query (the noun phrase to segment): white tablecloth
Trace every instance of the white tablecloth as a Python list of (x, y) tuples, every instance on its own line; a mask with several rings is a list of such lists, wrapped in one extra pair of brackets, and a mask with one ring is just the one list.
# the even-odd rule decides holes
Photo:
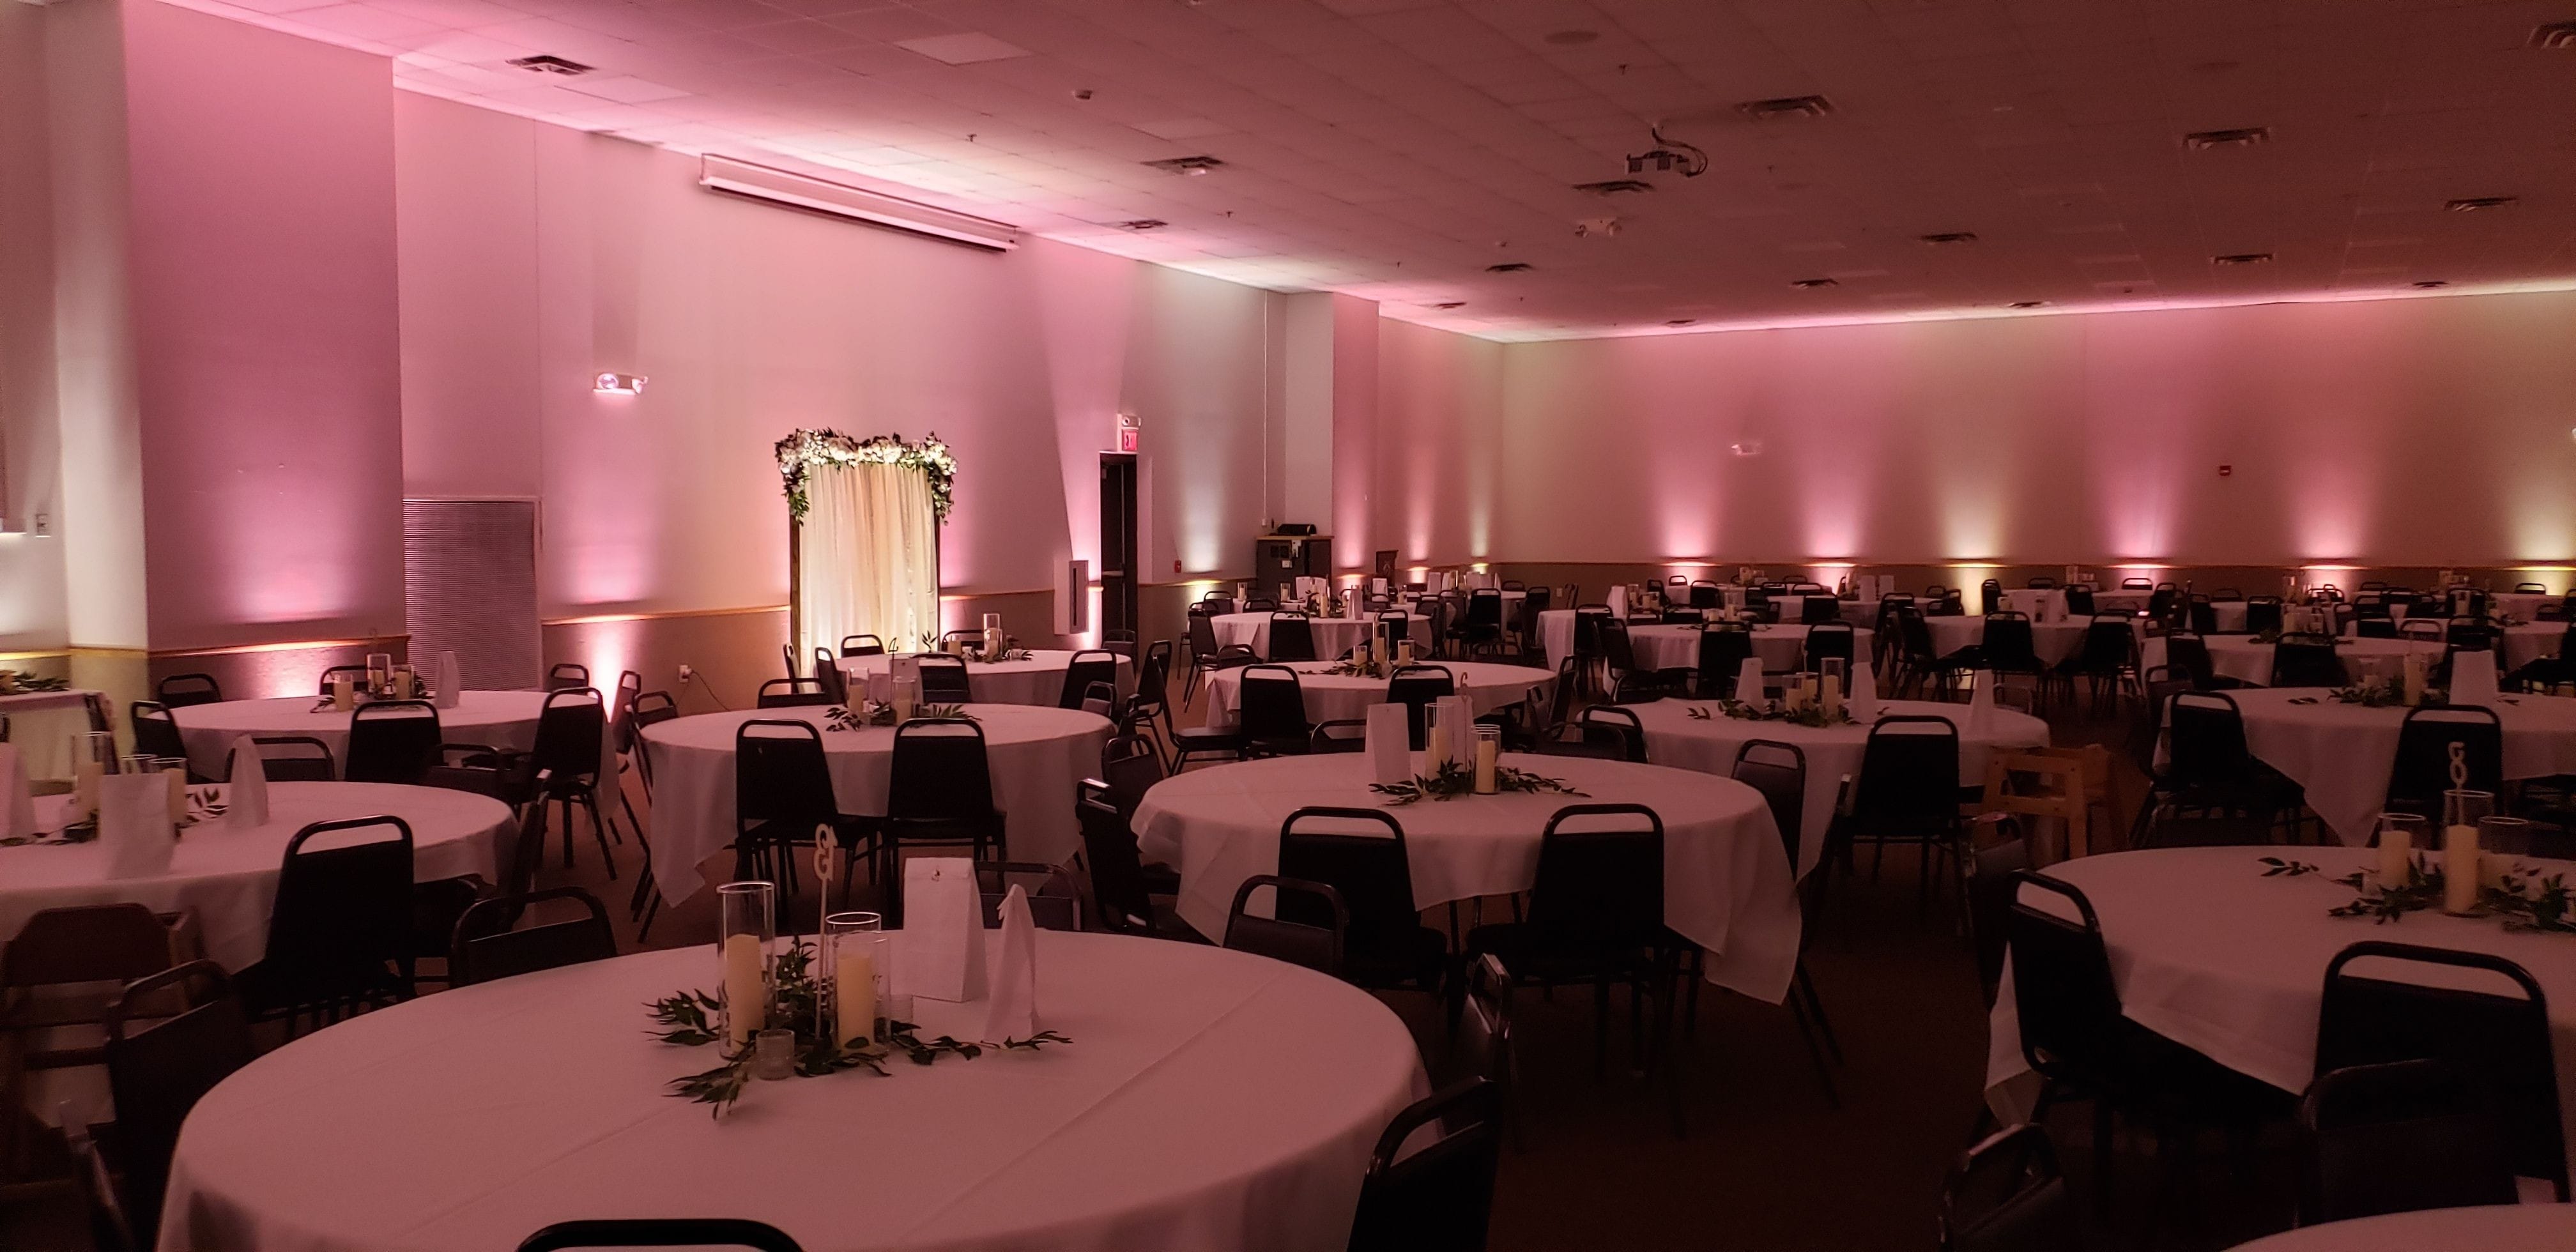
[[(1435, 664), (1450, 671), (1457, 693), (1469, 701), (1473, 714), (1480, 717), (1528, 699), (1544, 697), (1554, 672), (1501, 663), (1443, 661)], [(1307, 721), (1314, 723), (1335, 720), (1365, 720), (1369, 706), (1385, 702), (1388, 679), (1330, 674), (1325, 663), (1296, 663)], [(1236, 723), (1241, 681), (1241, 669), (1225, 669), (1208, 675), (1211, 726), (1229, 726)]]
[(2097, 612), (2132, 614), (2145, 611), (2152, 601), (2153, 592), (2149, 590), (2102, 589), (2095, 591), (2093, 599)]
[[(701, 890), (699, 863), (730, 848), (735, 838), (735, 737), (743, 722), (758, 719), (806, 721), (820, 729), (837, 805), (844, 815), (883, 815), (886, 802), (895, 729), (887, 726), (838, 731), (827, 729), (826, 708), (812, 706), (692, 715), (645, 728), (643, 736), (653, 766), (653, 812), (648, 831), (660, 890), (675, 905)], [(1078, 782), (1098, 773), (1111, 723), (1095, 714), (1028, 705), (981, 704), (965, 706), (983, 730), (995, 804), (1004, 813), (1009, 859), (1057, 864), (1067, 862), (1081, 845), (1073, 810)]]
[[(989, 663), (970, 661), (967, 666), (970, 689), (976, 703), (1057, 706), (1066, 673), (1074, 653), (1070, 650), (1033, 650), (1030, 660)], [(862, 695), (869, 676), (889, 671), (890, 657), (880, 656), (842, 658), (838, 664), (855, 697)], [(1123, 656), (1117, 657), (1118, 686), (1122, 692), (1133, 686), (1135, 678), (1130, 660)]]
[[(2288, 1092), (2302, 1091), (2313, 1077), (2324, 971), (2335, 954), (2354, 942), (2385, 940), (2495, 954), (2517, 962), (2539, 982), (2547, 998), (2561, 1090), (2576, 1090), (2576, 967), (2567, 936), (2509, 932), (2496, 920), (2419, 912), (2394, 927), (2326, 915), (2329, 908), (2351, 901), (2354, 891), (2331, 881), (2367, 864), (2375, 854), (2361, 849), (2303, 848), (2290, 850), (2322, 872), (2294, 878), (2264, 878), (2258, 858), (2281, 850), (2195, 847), (2084, 857), (2050, 867), (2047, 873), (2082, 890), (2099, 917), (2124, 1016), (2226, 1066)], [(2014, 1113), (2030, 1091), (2009, 967), (1990, 1020), (1989, 1100)], [(2058, 898), (2026, 890), (2028, 900), (2054, 908)], [(2528, 860), (2529, 865), (2576, 871), (2576, 864)], [(2563, 1114), (2576, 1115), (2576, 1102), (2563, 1101)]]
[[(1349, 651), (1376, 625), (1374, 617), (1355, 618), (1309, 618), (1309, 627), (1318, 660), (1336, 659)], [(1264, 659), (1269, 659), (1270, 612), (1219, 615), (1210, 621), (1219, 646), (1247, 646)], [(1431, 635), (1429, 618), (1418, 614), (1408, 616), (1407, 638), (1413, 641), (1417, 655), (1428, 655), (1438, 642)]]
[[(1640, 666), (1649, 670), (1696, 668), (1702, 628), (1695, 625), (1631, 625), (1628, 629), (1632, 653)], [(1794, 621), (1758, 624), (1754, 628), (1754, 653), (1769, 671), (1784, 672), (1801, 668), (1804, 645), (1809, 627)], [(1574, 611), (1550, 609), (1540, 613), (1540, 635), (1551, 672), (1561, 667), (1573, 651)], [(1854, 659), (1866, 659), (1873, 653), (1875, 632), (1867, 628), (1854, 628)]]
[(2293, 1230), (2236, 1246), (2235, 1252), (2470, 1252), (2563, 1252), (2576, 1246), (2576, 1205), (2534, 1204), (2427, 1210), (2362, 1218)]
[[(2375, 815), (2383, 809), (2406, 709), (2395, 707), (2372, 708), (2335, 702), (2320, 689), (2238, 690), (2222, 693), (2235, 700), (2244, 722), (2248, 747), (2252, 754), (2302, 785), (2308, 804), (2346, 844), (2364, 844), (2372, 834)], [(2576, 698), (2518, 695), (2501, 697), (2495, 707), (2502, 724), (2504, 776), (2510, 780), (2576, 771)]]
[[(1796, 873), (1802, 878), (1818, 864), (1842, 778), (1859, 774), (1870, 726), (1854, 725), (1814, 728), (1787, 723), (1729, 719), (1710, 701), (1666, 700), (1623, 706), (1636, 714), (1646, 733), (1651, 763), (1726, 776), (1732, 773), (1737, 752), (1747, 740), (1766, 739), (1793, 744), (1804, 753), (1807, 772)], [(1971, 787), (1981, 782), (1994, 749), (2041, 747), (2049, 744), (2049, 727), (2041, 719), (2009, 709), (1995, 709), (1993, 719), (1983, 731), (1972, 730), (1965, 704), (1919, 701), (1883, 701), (1882, 715), (1929, 715), (1949, 718), (1960, 731), (1960, 781)], [(1711, 717), (1704, 721), (1689, 717), (1687, 709), (1709, 710)]]
[[(335, 768), (345, 767), (351, 713), (324, 709), (315, 712), (317, 697), (294, 697), (220, 702), (172, 709), (193, 769), (203, 777), (222, 777), (228, 772), (230, 747), (239, 736), (310, 736), (329, 746)], [(438, 709), (441, 742), (478, 745), (523, 752), (534, 748), (537, 723), (547, 692), (520, 690), (488, 691), (470, 690), (460, 693), (458, 707)]]
[[(72, 737), (95, 730), (92, 719), (93, 702), (102, 711), (109, 707), (104, 693), (90, 690), (74, 689), (57, 692), (31, 692), (0, 696), (0, 716), (9, 722), (9, 742), (17, 748), (31, 779), (69, 778), (73, 770)], [(107, 724), (115, 724), (111, 714)]]
[[(2258, 685), (2270, 684), (2276, 644), (2248, 635), (2203, 636), (2215, 675)], [(2438, 661), (2445, 651), (2445, 644), (2433, 641), (2350, 637), (2338, 640), (2337, 654), (2345, 663), (2347, 682), (2359, 679), (2362, 661), (2375, 660), (2385, 676), (2394, 676), (2401, 672), (2405, 654), (2416, 651)], [(2151, 669), (2167, 663), (2167, 650), (2163, 637), (2149, 638), (2142, 649), (2143, 665)]]
[(1405, 829), (1415, 902), (1422, 907), (1531, 889), (1546, 820), (1564, 806), (1588, 803), (1641, 803), (1657, 810), (1666, 830), (1665, 923), (1709, 951), (1709, 981), (1773, 1002), (1781, 1000), (1794, 966), (1800, 923), (1784, 849), (1760, 793), (1730, 780), (1625, 762), (1585, 758), (1506, 755), (1504, 763), (1552, 777), (1588, 795), (1508, 794), (1390, 806), (1366, 788), (1373, 775), (1363, 753), (1268, 759), (1193, 771), (1163, 781), (1148, 792), (1133, 822), (1146, 858), (1174, 865), (1181, 874), (1180, 914), (1204, 935), (1221, 936), (1235, 890), (1246, 877), (1276, 872), (1279, 828), (1290, 814), (1306, 805), (1383, 809)]
[[(183, 830), (168, 872), (148, 878), (107, 879), (104, 843), (0, 847), (0, 939), (15, 934), (32, 914), (47, 908), (138, 901), (164, 913), (186, 909), (197, 914), (209, 956), (231, 969), (247, 966), (263, 956), (278, 872), (286, 845), (301, 828), (319, 822), (391, 813), (410, 825), (414, 840), (415, 874), (420, 882), (475, 873), (496, 882), (500, 851), (513, 827), (508, 807), (487, 797), (454, 790), (385, 784), (280, 782), (270, 784), (270, 821), (245, 830), (217, 817)], [(57, 831), (68, 817), (70, 796), (38, 797), (39, 824)]]
[[(1427, 1090), (1414, 1042), (1399, 1018), (1364, 992), (1300, 968), (1218, 948), (1104, 935), (1038, 932), (1039, 1022), (1075, 1041), (1062, 1047), (827, 1076), (754, 1083), (726, 1117), (667, 1095), (667, 1081), (717, 1063), (712, 1048), (677, 1048), (647, 1038), (646, 1000), (717, 983), (708, 946), (647, 953), (467, 987), (365, 1015), (296, 1040), (224, 1081), (190, 1115), (176, 1153), (160, 1244), (164, 1252), (492, 1252), (556, 1220), (731, 1215), (774, 1224), (810, 1252), (1240, 1249), (1317, 1252), (1344, 1247), (1371, 1147), (1391, 1116)], [(986, 1006), (914, 1001), (924, 1032), (979, 1038)]]
[(2553, 622), (2530, 622), (2506, 628), (2503, 643), (2503, 665), (2507, 673), (2539, 659), (2559, 657), (2568, 623)]
[[(2033, 649), (2039, 661), (2048, 666), (2060, 665), (2080, 651), (2083, 639), (2094, 619), (2075, 618), (2062, 621), (2042, 622), (2034, 618), (2031, 622)], [(1962, 648), (1983, 642), (1986, 619), (1978, 614), (1925, 617), (1936, 655), (1946, 656)], [(2136, 631), (2134, 620), (2114, 617), (2114, 621), (2129, 620)]]

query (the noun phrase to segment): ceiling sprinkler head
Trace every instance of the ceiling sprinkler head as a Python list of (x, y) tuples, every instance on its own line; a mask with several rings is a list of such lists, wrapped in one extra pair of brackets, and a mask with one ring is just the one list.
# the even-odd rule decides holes
[(1599, 217), (1577, 220), (1574, 224), (1574, 235), (1579, 238), (1613, 238), (1621, 232), (1621, 222), (1615, 217)]

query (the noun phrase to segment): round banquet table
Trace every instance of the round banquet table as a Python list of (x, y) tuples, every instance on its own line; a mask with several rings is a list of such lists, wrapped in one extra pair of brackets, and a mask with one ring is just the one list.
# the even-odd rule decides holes
[[(2487, 953), (2514, 961), (2538, 980), (2547, 1002), (2560, 1089), (2576, 1090), (2576, 939), (2563, 935), (2507, 931), (2497, 920), (2418, 912), (2394, 927), (2327, 915), (2329, 908), (2351, 901), (2354, 891), (2332, 880), (2373, 863), (2374, 851), (2328, 847), (2287, 849), (2234, 847), (2149, 850), (2087, 857), (2059, 863), (2044, 872), (2083, 891), (2099, 919), (2124, 1016), (2226, 1066), (2288, 1092), (2303, 1091), (2313, 1076), (2324, 971), (2334, 955), (2355, 942), (2384, 940)], [(2021, 1113), (2024, 1095), (2033, 1090), (2021, 1045), (2009, 963), (1990, 1018), (1988, 1097), (1999, 1113)], [(2267, 879), (2259, 857), (2286, 852), (2320, 867), (2317, 874)], [(2025, 890), (2025, 902), (2073, 915), (2056, 897)], [(2516, 858), (2536, 871), (2576, 871), (2576, 863)], [(2576, 1101), (2565, 1101), (2561, 1116), (2576, 1115)], [(2363, 965), (2354, 972), (2378, 976), (2381, 970)]]
[(2469, 1252), (2563, 1252), (2576, 1246), (2576, 1204), (2530, 1204), (2423, 1210), (2333, 1222), (2289, 1231), (2235, 1246), (2234, 1252)]
[[(659, 888), (669, 904), (680, 904), (704, 887), (696, 866), (732, 846), (735, 836), (735, 744), (738, 727), (753, 719), (804, 721), (818, 727), (838, 808), (845, 815), (883, 815), (890, 776), (894, 727), (829, 730), (826, 707), (806, 706), (711, 713), (678, 718), (645, 728), (641, 737), (651, 755), (654, 815), (648, 830)], [(1003, 812), (1009, 859), (1057, 864), (1066, 863), (1081, 846), (1073, 805), (1079, 781), (1097, 775), (1111, 723), (1096, 714), (1047, 706), (976, 704), (964, 706), (984, 735), (995, 806)]]
[[(1468, 699), (1473, 715), (1480, 717), (1542, 694), (1555, 674), (1525, 666), (1486, 662), (1437, 661), (1419, 664), (1449, 670), (1457, 694)], [(1335, 720), (1365, 720), (1369, 707), (1386, 701), (1389, 679), (1330, 673), (1328, 663), (1295, 663), (1306, 718), (1311, 724)], [(1241, 681), (1241, 668), (1229, 668), (1209, 673), (1210, 726), (1230, 726), (1236, 723)]]
[[(243, 829), (218, 816), (184, 829), (168, 870), (152, 877), (109, 879), (105, 843), (0, 847), (0, 935), (14, 935), (29, 917), (41, 909), (136, 901), (162, 912), (189, 911), (196, 916), (208, 956), (232, 970), (247, 966), (263, 956), (276, 880), (287, 842), (303, 827), (317, 822), (386, 814), (401, 818), (412, 828), (416, 880), (425, 881), (474, 874), (496, 882), (501, 846), (512, 833), (512, 813), (500, 801), (457, 790), (372, 783), (276, 782), (269, 784), (270, 812), (267, 823)], [(39, 826), (57, 832), (68, 818), (71, 799), (65, 795), (36, 798)]]
[[(2406, 709), (2396, 706), (2373, 708), (2335, 702), (2321, 689), (2241, 689), (2220, 693), (2234, 699), (2243, 721), (2249, 751), (2305, 788), (2307, 803), (2345, 843), (2359, 845), (2370, 840), (2376, 814), (2383, 809)], [(2504, 778), (2512, 780), (2576, 771), (2576, 698), (2504, 694), (2492, 704), (2502, 725)]]
[[(1388, 1120), (1428, 1089), (1412, 1037), (1398, 1017), (1363, 991), (1302, 968), (1221, 948), (1042, 929), (1036, 951), (1042, 1024), (1074, 1042), (1035, 1053), (994, 1051), (976, 1059), (752, 1084), (726, 1116), (666, 1095), (668, 1081), (717, 1063), (712, 1052), (649, 1039), (643, 1004), (686, 987), (712, 988), (717, 970), (709, 947), (650, 952), (473, 985), (373, 1012), (293, 1041), (226, 1079), (191, 1112), (175, 1152), (160, 1247), (205, 1252), (321, 1252), (398, 1247), (416, 1252), (491, 1252), (554, 1222), (575, 1218), (731, 1215), (776, 1225), (808, 1251), (1230, 1249), (1320, 1252), (1345, 1246), (1370, 1152)], [(914, 1001), (924, 1032), (979, 1038), (987, 1006)]]
[[(996, 662), (968, 661), (967, 668), (971, 693), (976, 703), (1058, 706), (1068, 666), (1075, 652), (1069, 650), (1034, 650), (1028, 660)], [(838, 665), (854, 692), (862, 691), (869, 678), (889, 672), (891, 657), (880, 655), (839, 659)], [(1121, 654), (1116, 660), (1120, 688), (1133, 685), (1134, 676), (1130, 660)]]
[[(344, 765), (352, 713), (336, 711), (326, 705), (316, 712), (317, 696), (227, 701), (171, 709), (193, 769), (201, 777), (222, 778), (228, 774), (231, 744), (240, 736), (309, 736), (320, 740), (329, 747), (335, 768)], [(546, 692), (529, 690), (461, 691), (457, 707), (438, 709), (441, 742), (479, 745), (521, 753), (532, 749)]]
[(2504, 632), (2502, 664), (2508, 673), (2537, 660), (2560, 657), (2569, 623), (2557, 621), (2527, 622), (2507, 627)]
[[(1636, 714), (1646, 733), (1648, 758), (1655, 764), (1726, 776), (1732, 773), (1737, 752), (1745, 742), (1760, 739), (1794, 744), (1805, 755), (1806, 777), (1796, 873), (1802, 879), (1818, 862), (1843, 776), (1859, 774), (1871, 725), (1858, 724), (1810, 728), (1786, 722), (1726, 718), (1712, 701), (1665, 700), (1620, 706)], [(1923, 701), (1881, 701), (1881, 715), (1937, 716), (1949, 719), (1960, 731), (1960, 780), (1970, 786), (1983, 779), (1992, 751), (2048, 746), (2050, 729), (2042, 719), (2010, 709), (1996, 708), (1983, 726), (1972, 724), (1967, 704)], [(1697, 708), (1713, 714), (1708, 720), (1692, 719), (1687, 710)]]
[[(1646, 670), (1696, 669), (1703, 626), (1690, 624), (1629, 625), (1630, 648), (1638, 664)], [(1808, 626), (1794, 621), (1761, 624), (1754, 625), (1754, 653), (1768, 671), (1783, 672), (1801, 669)], [(1551, 672), (1561, 667), (1573, 651), (1574, 611), (1550, 609), (1540, 613), (1540, 634)], [(1873, 654), (1875, 635), (1872, 629), (1855, 627), (1853, 633), (1854, 660), (1865, 660)]]
[[(1225, 614), (1209, 619), (1219, 646), (1245, 646), (1264, 659), (1270, 658), (1270, 612)], [(1308, 619), (1316, 656), (1325, 660), (1335, 659), (1350, 651), (1374, 626), (1376, 617), (1350, 618), (1321, 617)], [(1438, 642), (1431, 637), (1429, 617), (1410, 613), (1406, 630), (1418, 653), (1427, 654)]]
[[(1180, 873), (1179, 915), (1202, 934), (1221, 937), (1236, 888), (1250, 876), (1276, 873), (1279, 828), (1302, 806), (1384, 809), (1404, 830), (1415, 902), (1422, 907), (1531, 889), (1545, 823), (1561, 807), (1589, 803), (1639, 803), (1655, 809), (1665, 826), (1665, 924), (1708, 951), (1708, 980), (1776, 1004), (1784, 995), (1796, 957), (1800, 921), (1785, 851), (1761, 794), (1729, 779), (1598, 758), (1505, 755), (1502, 763), (1560, 780), (1587, 795), (1517, 793), (1390, 806), (1367, 788), (1374, 776), (1366, 753), (1271, 758), (1192, 771), (1165, 780), (1148, 791), (1133, 821), (1145, 857), (1174, 865)], [(1380, 827), (1344, 825), (1371, 834)]]
[(2109, 588), (2095, 590), (2093, 598), (2097, 612), (2131, 614), (2144, 612), (2152, 602), (2153, 590)]
[[(2275, 643), (2258, 641), (2253, 635), (2204, 635), (2213, 674), (2260, 686), (2271, 683)], [(2337, 655), (2344, 661), (2348, 679), (2358, 677), (2360, 661), (2377, 661), (2384, 675), (2393, 676), (2401, 671), (2406, 653), (2420, 653), (2437, 662), (2447, 649), (2440, 641), (2348, 637), (2337, 640)], [(2143, 663), (2149, 669), (2166, 663), (2165, 642), (2161, 637), (2148, 640), (2142, 651)]]
[[(2045, 666), (2058, 666), (2077, 654), (2094, 618), (2072, 618), (2056, 621), (2040, 621), (2034, 618), (2031, 622), (2034, 654)], [(1978, 614), (1928, 616), (1924, 619), (1931, 636), (1936, 656), (1947, 656), (1965, 647), (1983, 642), (1986, 619)], [(2135, 621), (2114, 615), (2108, 620), (2121, 621)]]

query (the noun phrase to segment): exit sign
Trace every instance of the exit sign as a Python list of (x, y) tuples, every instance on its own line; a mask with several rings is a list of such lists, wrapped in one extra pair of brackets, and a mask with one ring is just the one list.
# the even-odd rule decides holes
[(1117, 451), (1132, 454), (1140, 451), (1141, 419), (1137, 414), (1121, 413), (1117, 417)]

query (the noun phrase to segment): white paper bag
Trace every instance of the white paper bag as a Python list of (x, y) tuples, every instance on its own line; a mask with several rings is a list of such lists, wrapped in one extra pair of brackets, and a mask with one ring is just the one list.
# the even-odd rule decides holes
[(442, 650), (437, 654), (434, 683), (435, 688), (434, 705), (442, 709), (452, 709), (459, 706), (462, 688), (461, 666), (454, 650)]
[(1850, 671), (1850, 689), (1845, 699), (1846, 709), (1855, 722), (1866, 725), (1875, 722), (1879, 712), (1879, 704), (1875, 687), (1872, 661), (1857, 658)]
[(170, 812), (168, 784), (160, 774), (122, 773), (104, 776), (100, 781), (99, 839), (106, 851), (108, 878), (123, 879), (155, 876), (168, 871), (176, 846), (176, 835)]
[(1409, 721), (1406, 705), (1394, 703), (1382, 703), (1368, 707), (1366, 722), (1366, 750), (1371, 760), (1375, 782), (1388, 785), (1408, 781), (1412, 775), (1412, 757), (1409, 742)]
[(1605, 602), (1613, 618), (1624, 620), (1626, 613), (1627, 589), (1624, 584), (1610, 586), (1607, 592)]
[(1386, 578), (1372, 576), (1369, 581), (1369, 593), (1373, 596), (1386, 596), (1388, 589), (1388, 582)]
[(989, 1010), (982, 1038), (995, 1042), (1028, 1039), (1038, 1031), (1035, 998), (1035, 928), (1024, 888), (1013, 884), (999, 908), (999, 953), (991, 990)]
[(15, 745), (0, 742), (0, 837), (23, 838), (36, 836), (38, 832), (30, 782), (23, 759)]
[(891, 705), (893, 676), (889, 669), (877, 669), (867, 674), (864, 679), (864, 699), (879, 705)]
[(918, 857), (904, 862), (904, 899), (903, 952), (898, 966), (905, 993), (931, 1000), (962, 1002), (983, 998), (985, 991), (985, 952), (980, 893), (969, 859)]
[(229, 784), (227, 788), (225, 822), (229, 826), (247, 828), (266, 824), (270, 816), (269, 794), (262, 756), (257, 746), (249, 736), (240, 736), (235, 739), (230, 752)]
[(1748, 656), (1742, 660), (1736, 682), (1734, 699), (1747, 703), (1760, 703), (1764, 698), (1764, 669), (1761, 660), (1755, 656)]
[(1996, 719), (1995, 689), (1998, 679), (1994, 671), (1978, 670), (1974, 676), (1975, 685), (1967, 718), (1967, 728), (1972, 731), (1983, 732), (1990, 730)]
[(2463, 651), (2455, 653), (2452, 662), (2450, 702), (2456, 705), (2480, 705), (2492, 707), (2498, 692), (2498, 679), (2494, 653), (2489, 650)]

